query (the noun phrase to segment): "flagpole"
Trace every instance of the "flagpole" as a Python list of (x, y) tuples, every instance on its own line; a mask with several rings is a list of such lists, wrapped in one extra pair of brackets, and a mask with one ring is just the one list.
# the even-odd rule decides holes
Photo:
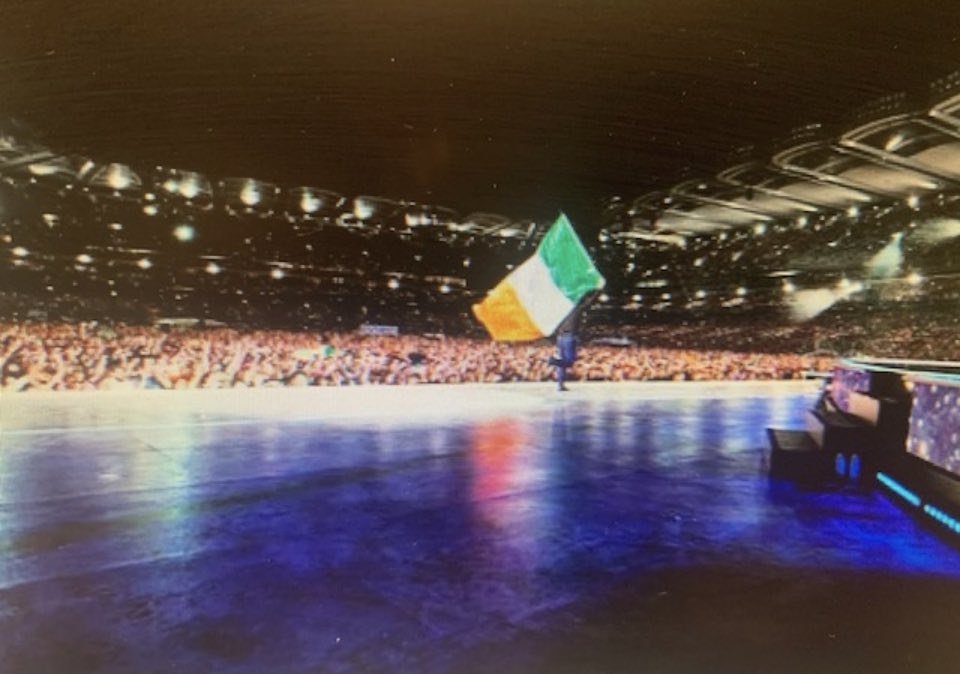
[(582, 317), (585, 311), (601, 292), (600, 289), (589, 293), (582, 298), (578, 304), (570, 314), (558, 327), (553, 336), (554, 336), (565, 330), (569, 330), (578, 335), (583, 322)]

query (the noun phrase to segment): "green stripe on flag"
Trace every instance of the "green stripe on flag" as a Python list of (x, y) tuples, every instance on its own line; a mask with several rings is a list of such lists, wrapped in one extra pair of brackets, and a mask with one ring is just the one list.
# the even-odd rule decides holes
[(544, 237), (539, 246), (537, 252), (544, 262), (556, 286), (575, 304), (586, 294), (604, 287), (605, 281), (597, 270), (566, 216), (562, 213)]

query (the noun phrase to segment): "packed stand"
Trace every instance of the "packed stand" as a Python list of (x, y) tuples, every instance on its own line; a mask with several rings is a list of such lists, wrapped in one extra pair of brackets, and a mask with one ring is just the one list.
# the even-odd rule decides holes
[[(61, 390), (170, 389), (442, 383), (546, 382), (555, 375), (548, 363), (554, 347), (547, 342), (528, 344), (506, 344), (464, 337), (374, 336), (339, 332), (317, 333), (274, 331), (243, 331), (226, 328), (193, 328), (165, 330), (155, 327), (121, 325), (21, 323), (0, 325), (0, 383), (3, 391)], [(601, 381), (798, 379), (810, 370), (828, 368), (831, 360), (794, 355), (586, 345), (574, 370), (574, 379)]]

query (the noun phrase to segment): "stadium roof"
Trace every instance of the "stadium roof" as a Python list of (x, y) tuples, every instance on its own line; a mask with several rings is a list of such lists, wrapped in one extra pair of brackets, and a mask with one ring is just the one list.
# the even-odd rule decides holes
[[(563, 208), (581, 222), (597, 214), (601, 200), (619, 196), (653, 213), (657, 227), (670, 233), (706, 231), (920, 194), (959, 180), (958, 100), (945, 95), (926, 109), (894, 95), (903, 90), (926, 95), (925, 87), (956, 68), (959, 33), (954, 2), (813, 2), (674, 0), (580, 3), (549, 0), (459, 0), (455, 2), (195, 2), (133, 3), (112, 0), (90, 3), (7, 2), (0, 27), (0, 115), (29, 125), (43, 146), (98, 159), (97, 175), (108, 187), (136, 188), (137, 173), (125, 174), (123, 167), (165, 167), (196, 178), (177, 181), (177, 189), (200, 194), (228, 176), (252, 176), (236, 185), (237, 207), (250, 208), (281, 197), (275, 186), (316, 185), (298, 196), (305, 211), (343, 195), (377, 194), (363, 203), (412, 202), (510, 218), (550, 218)], [(882, 96), (891, 109), (852, 120), (849, 113)], [(35, 171), (73, 170), (55, 157), (36, 163)], [(730, 161), (730, 153), (746, 144), (761, 148), (740, 162)], [(799, 128), (813, 131), (776, 148), (762, 149)]]

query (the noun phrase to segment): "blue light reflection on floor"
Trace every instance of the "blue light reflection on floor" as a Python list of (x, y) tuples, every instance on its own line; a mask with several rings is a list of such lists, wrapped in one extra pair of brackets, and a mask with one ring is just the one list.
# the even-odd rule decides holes
[(60, 657), (85, 671), (280, 671), (294, 666), (339, 671), (419, 666), (420, 671), (442, 671), (448, 655), (427, 646), (441, 642), (462, 649), (510, 638), (517, 629), (548, 622), (553, 610), (594, 601), (620, 584), (655, 570), (716, 564), (811, 569), (960, 577), (960, 554), (928, 534), (881, 493), (848, 488), (816, 492), (767, 478), (765, 426), (801, 424), (809, 396), (759, 398), (646, 400), (576, 399), (478, 421), (457, 420), (422, 427), (278, 422), (247, 426), (181, 427), (168, 433), (112, 432), (103, 434), (22, 436), (4, 443), (0, 559), (0, 654), (1, 671), (55, 670)]

